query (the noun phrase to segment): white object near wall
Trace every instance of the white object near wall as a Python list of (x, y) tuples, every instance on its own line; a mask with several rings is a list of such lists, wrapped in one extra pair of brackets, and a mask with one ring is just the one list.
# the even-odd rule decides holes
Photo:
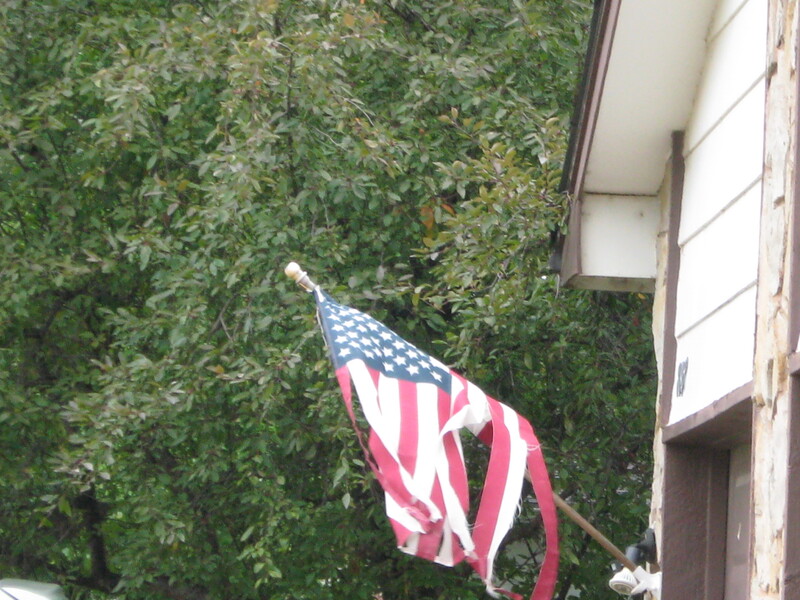
[(598, 289), (612, 289), (614, 279), (643, 279), (643, 290), (650, 291), (656, 274), (656, 238), (659, 226), (660, 206), (656, 196), (628, 196), (597, 194), (586, 194), (581, 205), (582, 226), (580, 239), (582, 276), (594, 278)]

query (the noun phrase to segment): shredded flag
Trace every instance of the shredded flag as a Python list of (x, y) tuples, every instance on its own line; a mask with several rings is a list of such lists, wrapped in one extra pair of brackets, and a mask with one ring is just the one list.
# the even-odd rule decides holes
[[(548, 600), (553, 597), (558, 567), (557, 519), (553, 495), (541, 448), (530, 424), (513, 410), (483, 393), (480, 389), (432, 357), (408, 343), (375, 319), (354, 309), (337, 304), (318, 287), (315, 291), (319, 318), (348, 411), (372, 469), (385, 492), (386, 509), (401, 551), (449, 566), (466, 559), (484, 581), (490, 594), (500, 593), (519, 600), (520, 596), (493, 586), (493, 564), (501, 542), (516, 516), (527, 465), (547, 536), (545, 556), (531, 600)], [(464, 426), (491, 448), (485, 481), (474, 524), (468, 522), (469, 501), (467, 476), (459, 432)], [(355, 387), (362, 411), (370, 429), (367, 443), (363, 441), (353, 410), (351, 384)]]

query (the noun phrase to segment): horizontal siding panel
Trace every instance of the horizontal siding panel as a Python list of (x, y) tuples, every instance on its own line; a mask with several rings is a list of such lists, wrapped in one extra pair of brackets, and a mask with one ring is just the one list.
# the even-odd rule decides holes
[(755, 185), (689, 240), (681, 250), (681, 267), (679, 275), (677, 298), (676, 331), (678, 335), (695, 325), (747, 287), (754, 284), (757, 279), (761, 185)]
[(681, 244), (710, 222), (717, 214), (748, 189), (761, 177), (762, 169), (764, 114), (764, 83), (763, 78), (727, 115), (723, 121), (687, 156), (679, 240)]
[[(719, 0), (718, 4), (715, 10), (709, 30), (709, 39), (712, 39), (719, 35), (720, 31), (726, 26), (743, 6), (749, 2), (749, 4), (757, 4), (762, 6), (766, 15), (767, 5), (761, 0)], [(764, 29), (765, 37), (766, 39), (766, 29)]]
[(683, 395), (677, 396), (678, 377), (676, 372), (669, 422), (674, 423), (696, 412), (751, 380), (754, 349), (756, 290), (755, 285), (677, 339), (677, 351), (676, 370), (684, 360), (688, 360)]
[(754, 0), (749, 0), (710, 43), (707, 57), (692, 117), (686, 135), (686, 148), (690, 152), (746, 93), (763, 78), (766, 67), (766, 45), (767, 7), (765, 3)]

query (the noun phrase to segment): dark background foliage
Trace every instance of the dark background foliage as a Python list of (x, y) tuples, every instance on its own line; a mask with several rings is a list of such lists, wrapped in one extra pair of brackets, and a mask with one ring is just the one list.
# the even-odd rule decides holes
[[(314, 321), (312, 301), (281, 274), (286, 261), (297, 260), (340, 301), (370, 312), (413, 342), (445, 360), (532, 421), (544, 445), (556, 490), (622, 545), (635, 542), (646, 523), (654, 378), (649, 336), (649, 302), (645, 297), (561, 290), (547, 268), (550, 232), (561, 226), (565, 200), (557, 188), (591, 8), (586, 0), (445, 1), (197, 0), (192, 2), (95, 0), (7, 0), (0, 10), (0, 574), (62, 583), (72, 598), (443, 598), (482, 597), (482, 586), (467, 568), (443, 569), (396, 552), (375, 481), (368, 473), (344, 411)], [(569, 522), (562, 522), (561, 599), (571, 587), (587, 598), (615, 597), (605, 586), (610, 559)], [(534, 502), (528, 500), (499, 567), (522, 590), (532, 585), (538, 567), (534, 550), (543, 541)]]

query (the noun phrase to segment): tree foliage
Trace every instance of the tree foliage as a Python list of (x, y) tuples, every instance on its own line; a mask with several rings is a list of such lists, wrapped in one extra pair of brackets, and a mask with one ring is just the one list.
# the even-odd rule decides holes
[[(565, 144), (565, 127), (586, 35), (589, 8), (584, 0), (434, 2), (426, 0), (196, 0), (180, 4), (165, 0), (9, 0), (0, 7), (0, 535), (0, 574), (61, 582), (74, 598), (414, 598), (475, 597), (482, 586), (463, 569), (446, 570), (396, 553), (373, 478), (368, 474), (338, 396), (314, 321), (312, 303), (281, 275), (284, 263), (296, 259), (340, 300), (370, 312), (410, 339), (456, 365), (475, 382), (531, 419), (544, 443), (556, 488), (604, 529), (637, 533), (645, 521), (653, 378), (644, 299), (561, 290), (546, 269), (549, 235), (563, 217), (563, 197), (556, 191)], [(572, 587), (602, 598), (607, 558), (565, 522), (560, 596)], [(536, 575), (536, 557), (522, 563), (509, 552), (505, 576), (527, 587)], [(542, 538), (534, 510), (526, 510), (512, 537), (536, 543)]]

